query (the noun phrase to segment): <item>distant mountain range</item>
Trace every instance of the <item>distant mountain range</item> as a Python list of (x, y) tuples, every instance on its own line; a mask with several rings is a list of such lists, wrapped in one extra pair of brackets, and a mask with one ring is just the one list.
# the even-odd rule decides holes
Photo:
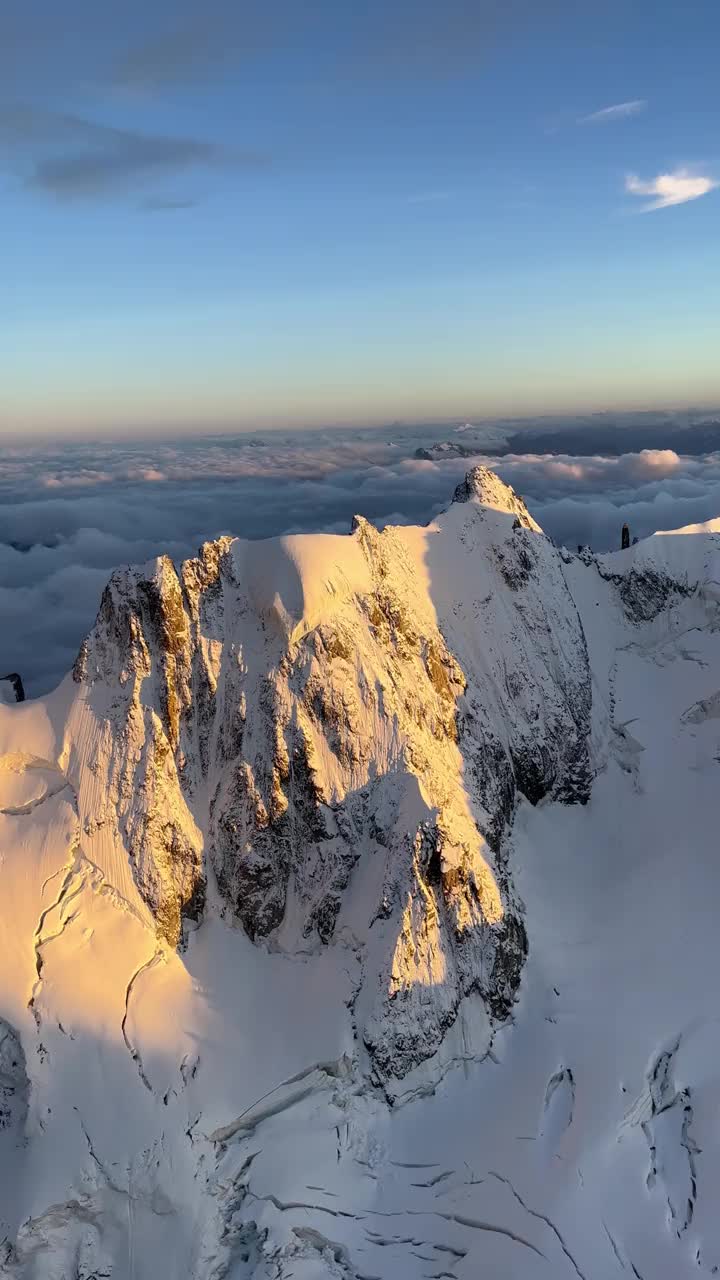
[(649, 425), (635, 425), (630, 422), (593, 424), (584, 422), (582, 426), (539, 427), (535, 426), (516, 430), (474, 428), (468, 425), (460, 429), (462, 439), (448, 439), (417, 448), (414, 456), (419, 459), (438, 460), (448, 457), (469, 457), (483, 454), (496, 457), (525, 453), (617, 456), (646, 449), (671, 449), (679, 454), (697, 456), (720, 450), (720, 418), (685, 426), (663, 421)]

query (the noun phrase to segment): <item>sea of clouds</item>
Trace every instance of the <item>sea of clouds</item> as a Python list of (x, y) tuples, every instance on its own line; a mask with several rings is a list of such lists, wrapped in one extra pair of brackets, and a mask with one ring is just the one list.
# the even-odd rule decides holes
[[(468, 436), (437, 425), (348, 432), (265, 433), (259, 436), (218, 437), (176, 442), (89, 444), (0, 449), (0, 673), (20, 671), (30, 697), (51, 689), (71, 667), (80, 643), (94, 619), (102, 591), (114, 567), (144, 561), (163, 551), (178, 560), (194, 553), (202, 542), (226, 532), (252, 539), (305, 530), (348, 531), (353, 513), (360, 512), (378, 524), (426, 522), (444, 507), (472, 462), (465, 457), (415, 458), (416, 449), (450, 437), (467, 444)], [(531, 430), (525, 451), (517, 451), (517, 434), (510, 437), (515, 451), (483, 459), (520, 493), (548, 535), (573, 549), (582, 542), (600, 551), (618, 547), (621, 526), (626, 520), (637, 537), (720, 515), (720, 451), (692, 457), (672, 448), (649, 448), (620, 454), (583, 456), (580, 431), (567, 434), (568, 453), (534, 453)]]

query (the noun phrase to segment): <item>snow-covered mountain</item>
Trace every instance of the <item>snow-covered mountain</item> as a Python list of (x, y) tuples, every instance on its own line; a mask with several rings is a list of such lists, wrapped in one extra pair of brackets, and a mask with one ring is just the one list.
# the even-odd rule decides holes
[(24, 1280), (156, 1280), (298, 1280), (439, 1277), (684, 1277), (720, 1268), (718, 1103), (715, 895), (720, 885), (713, 835), (720, 743), (720, 522), (650, 539), (616, 555), (578, 557), (552, 547), (514, 493), (486, 468), (473, 469), (446, 512), (426, 527), (377, 530), (358, 517), (350, 534), (209, 543), (177, 570), (167, 558), (114, 574), (73, 672), (51, 697), (0, 708), (0, 1274)]

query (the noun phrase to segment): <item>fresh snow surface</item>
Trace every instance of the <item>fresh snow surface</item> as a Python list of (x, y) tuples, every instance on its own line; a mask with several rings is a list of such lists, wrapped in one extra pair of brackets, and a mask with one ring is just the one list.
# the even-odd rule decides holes
[(720, 533), (720, 516), (701, 523), (688, 525), (674, 530), (666, 530), (658, 531), (652, 536), (666, 536), (670, 534), (716, 534)]
[[(545, 651), (543, 673), (575, 650), (563, 591), (579, 615), (593, 690), (589, 737), (592, 786), (588, 804), (519, 798), (502, 846), (529, 943), (519, 991), (507, 1017), (494, 1024), (479, 993), (466, 994), (436, 1053), (390, 1084), (373, 1071), (356, 1027), (392, 1020), (365, 974), (373, 929), (366, 923), (383, 881), (382, 848), (368, 845), (349, 873), (335, 931), (326, 944), (304, 931), (302, 887), (290, 884), (282, 923), (254, 942), (225, 906), (210, 868), (203, 920), (177, 948), (164, 940), (105, 803), (112, 752), (138, 761), (149, 748), (109, 685), (67, 680), (48, 698), (0, 708), (0, 1274), (18, 1280), (324, 1280), (477, 1280), (682, 1280), (720, 1273), (720, 1008), (718, 1001), (720, 867), (716, 839), (720, 771), (720, 521), (661, 536), (597, 560), (554, 550), (531, 523), (512, 535), (516, 499), (488, 478), (482, 488), (425, 528), (388, 530), (382, 578), (413, 583), (413, 618), (422, 635), (440, 634), (469, 679), (478, 682), (503, 743), (514, 711), (497, 682), (515, 644), (530, 645), (513, 612), (517, 599), (542, 643), (535, 600), (550, 602), (556, 645)], [(335, 619), (354, 620), (355, 602), (373, 589), (361, 529), (346, 537), (318, 536), (226, 545), (254, 627), (240, 654), (209, 634), (201, 642), (209, 671), (274, 661)], [(457, 747), (436, 738), (437, 764), (416, 775), (391, 772), (395, 726), (372, 721), (375, 755), (357, 785), (383, 772), (386, 789), (375, 792), (410, 832), (430, 813), (425, 789), (441, 783), (458, 791), (447, 803), (446, 859), (474, 841), (486, 919), (505, 910), (491, 873), (496, 863), (474, 827)], [(490, 566), (492, 548), (513, 535), (537, 544), (528, 583), (506, 585)], [(419, 990), (444, 986), (449, 955), (439, 936), (420, 959), (397, 952)], [(314, 744), (327, 794), (349, 785), (332, 751)], [(118, 788), (119, 803), (141, 806), (143, 798)], [(206, 838), (184, 813), (188, 841)], [(358, 623), (358, 652), (371, 655)], [(518, 693), (517, 723), (528, 709)]]

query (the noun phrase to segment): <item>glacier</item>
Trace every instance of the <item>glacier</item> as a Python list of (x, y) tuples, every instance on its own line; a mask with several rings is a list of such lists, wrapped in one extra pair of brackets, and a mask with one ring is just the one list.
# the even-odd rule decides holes
[(720, 1177), (716, 908), (720, 879), (714, 841), (720, 759), (720, 520), (654, 536), (620, 553), (574, 555), (547, 540), (518, 496), (485, 467), (474, 467), (444, 513), (425, 526), (376, 529), (359, 516), (348, 535), (298, 535), (254, 543), (223, 537), (177, 568), (167, 557), (113, 575), (73, 671), (49, 697), (0, 707), (0, 1275), (19, 1280), (292, 1280), (476, 1277), (672, 1280), (720, 1272), (720, 1228), (714, 1208)]

